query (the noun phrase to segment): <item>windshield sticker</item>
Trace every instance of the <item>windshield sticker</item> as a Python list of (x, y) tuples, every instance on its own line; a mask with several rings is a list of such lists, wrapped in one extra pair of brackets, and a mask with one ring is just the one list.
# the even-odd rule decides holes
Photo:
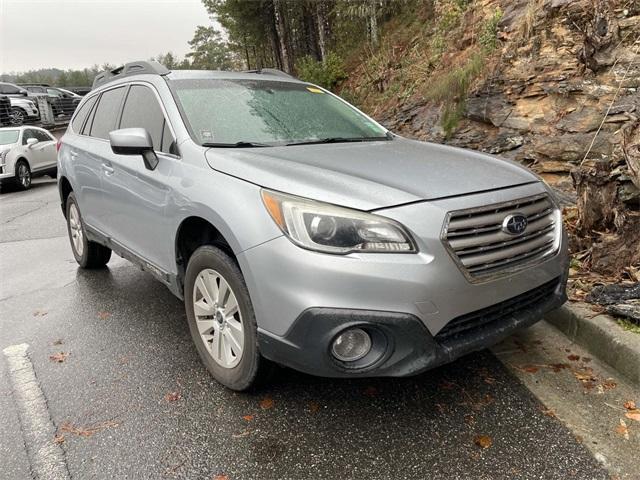
[(207, 130), (201, 130), (201, 137), (204, 139), (209, 139), (213, 138), (211, 131)]
[(313, 93), (318, 93), (320, 94), (325, 93), (320, 89), (312, 87), (307, 87), (307, 90)]

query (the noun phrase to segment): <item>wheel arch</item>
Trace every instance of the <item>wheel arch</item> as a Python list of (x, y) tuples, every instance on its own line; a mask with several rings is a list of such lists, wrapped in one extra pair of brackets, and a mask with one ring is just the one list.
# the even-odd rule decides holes
[(204, 245), (212, 245), (218, 247), (226, 253), (237, 263), (235, 251), (237, 247), (235, 240), (228, 229), (221, 229), (213, 222), (201, 215), (194, 214), (186, 217), (181, 221), (177, 229), (175, 238), (174, 247), (175, 259), (177, 271), (177, 286), (181, 293), (184, 287), (184, 279), (189, 259), (196, 249)]
[(63, 214), (66, 219), (66, 204), (68, 197), (73, 190), (71, 184), (65, 175), (59, 178), (58, 184), (59, 192)]

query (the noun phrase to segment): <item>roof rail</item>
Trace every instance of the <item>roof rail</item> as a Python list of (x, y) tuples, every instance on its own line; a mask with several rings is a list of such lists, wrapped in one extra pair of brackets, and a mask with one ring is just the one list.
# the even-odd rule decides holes
[(273, 68), (262, 68), (260, 69), (248, 70), (244, 72), (246, 73), (267, 74), (286, 78), (290, 78), (295, 79), (295, 77), (281, 70)]
[(92, 89), (114, 80), (127, 76), (139, 74), (150, 74), (165, 75), (171, 72), (165, 66), (155, 61), (138, 61), (128, 63), (116, 68), (99, 73), (94, 79)]

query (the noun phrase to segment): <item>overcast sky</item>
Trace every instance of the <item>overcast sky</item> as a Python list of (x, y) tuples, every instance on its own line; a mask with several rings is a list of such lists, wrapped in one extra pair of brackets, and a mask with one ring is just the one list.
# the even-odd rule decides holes
[(196, 25), (210, 25), (208, 15), (200, 0), (0, 0), (0, 74), (50, 67), (66, 69), (88, 67), (106, 62), (116, 65), (135, 60), (147, 59), (160, 53), (171, 51), (181, 56), (190, 50), (187, 42), (192, 39)]

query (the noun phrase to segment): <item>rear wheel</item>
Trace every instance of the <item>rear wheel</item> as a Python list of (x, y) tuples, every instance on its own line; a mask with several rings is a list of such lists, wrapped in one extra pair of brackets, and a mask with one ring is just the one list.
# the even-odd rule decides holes
[(231, 257), (221, 250), (212, 246), (204, 246), (197, 249), (189, 260), (185, 278), (185, 305), (190, 331), (198, 352), (204, 364), (215, 379), (230, 389), (241, 391), (251, 388), (266, 374), (267, 361), (261, 357), (258, 348), (256, 320), (248, 291), (241, 272)]
[(83, 268), (92, 269), (104, 267), (108, 262), (111, 256), (111, 249), (87, 239), (84, 226), (78, 205), (74, 194), (70, 193), (67, 199), (66, 207), (68, 232), (73, 254), (78, 264)]
[(18, 184), (21, 189), (26, 190), (30, 188), (32, 179), (31, 174), (30, 168), (27, 162), (23, 160), (19, 160), (16, 165), (16, 179)]

